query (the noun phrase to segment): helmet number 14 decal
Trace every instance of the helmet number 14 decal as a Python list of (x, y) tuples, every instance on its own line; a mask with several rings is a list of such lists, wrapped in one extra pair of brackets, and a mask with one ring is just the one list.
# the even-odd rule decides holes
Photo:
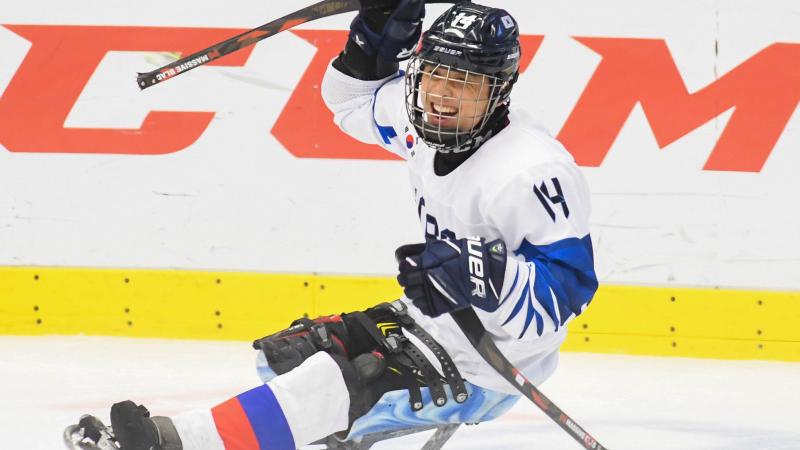
[(451, 27), (457, 28), (463, 30), (467, 29), (477, 20), (477, 16), (474, 14), (468, 14), (461, 12), (455, 17), (451, 23)]

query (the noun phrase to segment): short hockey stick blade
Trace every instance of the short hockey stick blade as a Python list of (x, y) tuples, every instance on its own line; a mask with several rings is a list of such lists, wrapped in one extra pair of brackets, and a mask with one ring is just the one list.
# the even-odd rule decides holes
[(591, 450), (608, 450), (575, 422), (531, 383), (522, 373), (509, 362), (497, 347), (481, 322), (476, 313), (471, 307), (461, 310), (452, 312), (451, 315), (470, 342), (484, 359), (520, 392), (534, 403), (563, 429), (586, 449)]
[[(356, 11), (360, 8), (358, 0), (323, 0), (317, 3), (294, 12), (256, 28), (245, 32), (180, 59), (147, 73), (137, 73), (137, 84), (142, 90), (157, 84), (253, 44), (281, 32), (310, 21), (339, 14)], [(426, 3), (457, 3), (469, 0), (426, 0)], [(376, 8), (384, 7), (377, 4)]]

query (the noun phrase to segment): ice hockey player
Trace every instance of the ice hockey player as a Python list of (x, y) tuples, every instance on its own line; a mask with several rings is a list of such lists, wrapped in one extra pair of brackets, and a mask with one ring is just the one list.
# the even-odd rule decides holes
[[(378, 0), (362, 0), (362, 9), (352, 23), (345, 50), (330, 64), (322, 84), (322, 95), (340, 129), (361, 141), (379, 145), (406, 160), (416, 209), (427, 242), (398, 248), (399, 282), (404, 288), (404, 298), (362, 311), (314, 319), (299, 319), (287, 330), (255, 341), (259, 354), (258, 368), (264, 384), (207, 410), (151, 419), (145, 409), (128, 400), (111, 408), (112, 429), (122, 450), (194, 450), (295, 449), (334, 434), (349, 440), (369, 433), (453, 422), (474, 423), (493, 419), (511, 408), (519, 393), (483, 360), (447, 313), (473, 307), (500, 350), (534, 383), (541, 383), (554, 372), (567, 323), (586, 308), (597, 288), (588, 224), (589, 196), (585, 181), (569, 152), (526, 114), (510, 108), (510, 94), (518, 77), (520, 56), (518, 23), (506, 10), (460, 2), (441, 15), (419, 41), (425, 9), (423, 0), (398, 0), (392, 8), (376, 7)], [(410, 58), (405, 72), (399, 71), (399, 62)]]

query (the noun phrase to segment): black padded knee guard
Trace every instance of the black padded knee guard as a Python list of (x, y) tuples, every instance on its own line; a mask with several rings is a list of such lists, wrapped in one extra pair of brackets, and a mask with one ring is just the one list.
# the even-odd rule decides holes
[(325, 351), (333, 355), (339, 355), (346, 358), (350, 356), (346, 345), (350, 340), (345, 324), (340, 315), (334, 315), (317, 318), (313, 320), (302, 318), (294, 321), (289, 328), (278, 333), (253, 341), (253, 347), (263, 352), (271, 368), (279, 375), (292, 370), (318, 351)]
[[(437, 406), (442, 406), (448, 401), (444, 386), (449, 384), (455, 400), (460, 403), (467, 400), (467, 392), (464, 382), (447, 352), (407, 314), (405, 307), (401, 302), (380, 304), (367, 310), (313, 319), (298, 319), (286, 330), (254, 341), (254, 348), (262, 350), (271, 368), (280, 375), (294, 368), (318, 351), (324, 351), (330, 354), (341, 368), (351, 395), (351, 420), (369, 411), (385, 392), (408, 389), (411, 408), (416, 411), (423, 407), (421, 387), (428, 387), (434, 402)], [(403, 330), (412, 335), (429, 348), (441, 366), (444, 376), (440, 374), (418, 347), (404, 335)]]

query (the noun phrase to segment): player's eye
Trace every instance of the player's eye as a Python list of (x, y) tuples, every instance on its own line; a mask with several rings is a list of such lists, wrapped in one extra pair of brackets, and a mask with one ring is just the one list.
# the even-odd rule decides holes
[(465, 72), (458, 70), (451, 69), (450, 71), (445, 74), (445, 75), (449, 80), (461, 82), (465, 80), (467, 75)]

